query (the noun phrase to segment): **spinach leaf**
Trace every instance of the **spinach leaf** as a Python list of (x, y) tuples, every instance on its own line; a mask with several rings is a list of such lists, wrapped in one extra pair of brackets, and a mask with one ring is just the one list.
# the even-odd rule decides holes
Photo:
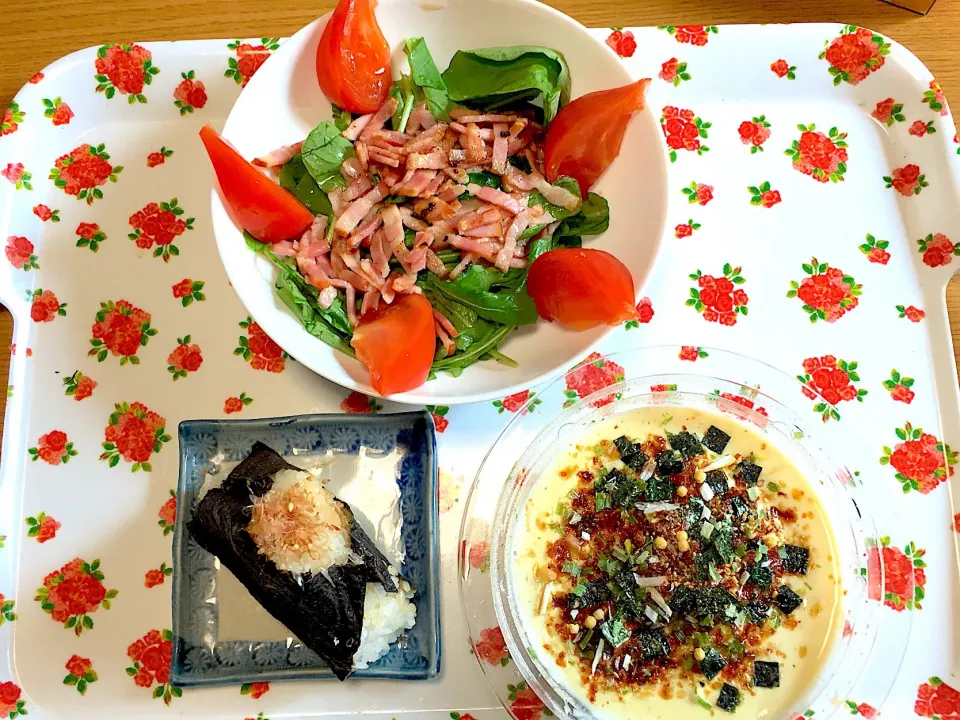
[(505, 275), (494, 268), (472, 265), (455, 280), (442, 281), (432, 275), (428, 275), (426, 279), (427, 286), (434, 292), (448, 299), (461, 303), (476, 312), (478, 316), (491, 322), (514, 326), (532, 324), (537, 321), (537, 312), (532, 300), (522, 285), (512, 289), (508, 285), (497, 284), (498, 279), (508, 282)]
[(551, 236), (537, 239), (531, 242), (528, 247), (528, 268), (541, 255), (551, 250), (556, 246), (553, 237)]
[(554, 234), (555, 238), (589, 235), (597, 235), (606, 231), (609, 226), (609, 204), (602, 196), (591, 192), (581, 206), (579, 213), (569, 217), (561, 222)]
[(570, 97), (570, 74), (563, 55), (549, 48), (534, 46), (484, 48), (468, 51), (457, 51), (443, 75), (450, 100), (483, 110), (495, 110), (510, 105), (542, 97), (545, 123), (549, 123), (562, 105), (566, 104)]
[(411, 70), (412, 81), (422, 89), (427, 107), (435, 119), (446, 122), (450, 119), (446, 109), (449, 102), (446, 85), (431, 55), (423, 38), (409, 38), (405, 40), (405, 50)]
[(500, 189), (502, 185), (500, 177), (488, 171), (480, 171), (476, 172), (468, 173), (469, 183), (476, 184), (480, 186), (490, 187), (496, 189)]
[(353, 121), (353, 116), (349, 111), (341, 109), (336, 104), (331, 104), (331, 106), (333, 117), (333, 122), (337, 129), (342, 132), (346, 130)]
[(308, 172), (322, 189), (327, 192), (335, 188), (345, 187), (345, 181), (340, 171), (344, 160), (355, 155), (352, 143), (342, 136), (341, 132), (333, 122), (323, 121), (309, 133), (301, 149), (302, 160)]
[(308, 172), (303, 162), (302, 158), (299, 154), (282, 166), (279, 176), (280, 185), (292, 193), (315, 215), (322, 214), (332, 218), (332, 207), (326, 194)]
[[(564, 220), (578, 214), (561, 206), (554, 205), (548, 202), (538, 190), (533, 190), (530, 194), (528, 205), (533, 206), (540, 206), (553, 217), (556, 222)], [(572, 178), (564, 176), (556, 180), (553, 185), (563, 187), (580, 198), (580, 190), (577, 181)], [(547, 225), (541, 224), (526, 228), (519, 237), (519, 242), (529, 239), (540, 233)]]

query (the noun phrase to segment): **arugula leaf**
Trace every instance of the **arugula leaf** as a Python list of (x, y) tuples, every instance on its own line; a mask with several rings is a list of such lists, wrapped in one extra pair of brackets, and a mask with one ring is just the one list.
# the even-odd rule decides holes
[(352, 143), (342, 136), (341, 132), (333, 122), (323, 121), (307, 135), (301, 150), (302, 160), (308, 172), (322, 189), (327, 192), (335, 188), (345, 187), (345, 181), (340, 171), (344, 160), (355, 155)]
[(332, 218), (332, 207), (326, 194), (307, 171), (300, 154), (296, 155), (282, 167), (279, 176), (280, 185), (292, 193), (312, 212), (316, 215), (322, 214)]
[(412, 81), (422, 89), (427, 108), (436, 120), (447, 122), (449, 118), (447, 111), (449, 101), (446, 85), (422, 37), (405, 39), (405, 50), (411, 70)]
[(440, 280), (430, 273), (425, 280), (426, 286), (436, 293), (469, 307), (480, 317), (495, 323), (513, 326), (532, 324), (537, 321), (537, 313), (535, 305), (523, 286), (515, 282), (516, 276), (505, 275), (496, 269), (477, 265), (472, 265), (455, 280)]
[(563, 55), (549, 48), (534, 46), (513, 46), (457, 51), (443, 75), (450, 100), (483, 110), (490, 111), (542, 97), (545, 123), (549, 123), (562, 105), (570, 100), (570, 73)]
[(578, 237), (584, 235), (598, 235), (606, 231), (609, 226), (609, 204), (601, 195), (591, 192), (581, 205), (579, 212), (563, 220), (554, 233), (554, 237), (558, 239), (562, 237)]
[(468, 173), (468, 179), (470, 184), (475, 184), (482, 186), (490, 187), (496, 189), (500, 189), (502, 185), (500, 177), (488, 171), (481, 171), (477, 172)]
[(348, 111), (340, 108), (335, 104), (331, 104), (331, 106), (333, 117), (333, 122), (337, 129), (342, 132), (346, 130), (352, 122), (353, 118), (352, 114)]
[(434, 370), (442, 370), (448, 372), (454, 376), (459, 376), (465, 368), (496, 350), (497, 346), (517, 327), (509, 325), (497, 325), (486, 336), (476, 342), (466, 351), (435, 362), (431, 365)]

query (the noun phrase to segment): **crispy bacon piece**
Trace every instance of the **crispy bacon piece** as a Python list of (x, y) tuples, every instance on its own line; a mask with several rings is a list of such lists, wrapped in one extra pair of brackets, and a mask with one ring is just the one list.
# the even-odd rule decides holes
[(253, 160), (252, 164), (259, 167), (270, 168), (280, 166), (291, 160), (296, 154), (300, 153), (304, 140), (293, 144), (281, 147)]

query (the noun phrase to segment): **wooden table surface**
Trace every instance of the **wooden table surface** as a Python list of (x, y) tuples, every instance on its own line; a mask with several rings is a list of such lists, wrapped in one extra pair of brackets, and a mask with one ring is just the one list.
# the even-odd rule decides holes
[[(144, 41), (235, 37), (288, 36), (332, 7), (333, 1), (306, 2), (296, 0), (82, 0), (13, 0), (4, 3), (2, 12), (7, 40), (0, 45), (0, 107), (5, 107), (28, 78), (54, 60), (74, 50), (119, 40)], [(736, 0), (552, 0), (548, 3), (590, 27), (625, 26), (797, 22), (841, 22), (865, 26), (881, 32), (910, 48), (937, 77), (948, 98), (960, 98), (960, 0), (939, 0), (929, 15), (923, 17), (876, 0), (766, 0), (759, 2)], [(960, 280), (954, 280), (946, 293), (956, 354), (960, 346)], [(12, 336), (11, 314), (0, 308), (0, 349), (8, 347)], [(7, 378), (9, 363), (8, 353), (0, 351), (0, 378)], [(0, 393), (0, 433), (6, 395)]]

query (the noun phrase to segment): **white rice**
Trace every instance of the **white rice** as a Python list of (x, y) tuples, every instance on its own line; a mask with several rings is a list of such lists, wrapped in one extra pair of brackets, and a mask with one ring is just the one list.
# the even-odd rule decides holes
[(365, 669), (389, 651), (391, 645), (398, 640), (404, 631), (412, 628), (416, 620), (416, 606), (411, 601), (415, 592), (405, 580), (397, 580), (398, 592), (391, 593), (386, 591), (380, 583), (367, 583), (360, 645), (354, 656), (355, 669)]

